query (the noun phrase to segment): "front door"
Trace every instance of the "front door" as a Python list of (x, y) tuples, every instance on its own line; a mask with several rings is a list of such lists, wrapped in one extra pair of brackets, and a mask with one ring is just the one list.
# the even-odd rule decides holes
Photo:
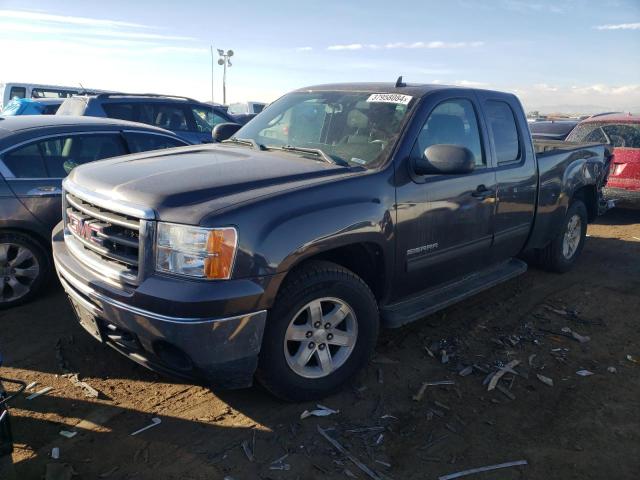
[[(422, 127), (418, 133), (408, 158), (396, 169), (397, 189), (397, 249), (396, 254), (398, 269), (395, 296), (401, 297), (460, 278), (489, 264), (489, 254), (492, 241), (496, 190), (496, 177), (491, 161), (491, 156), (482, 139), (486, 137), (483, 120), (479, 115), (475, 96), (470, 93), (448, 98), (442, 94), (431, 94), (421, 108)], [(472, 173), (451, 175), (440, 174), (419, 176), (412, 169), (413, 160), (424, 153), (425, 148), (435, 144), (450, 144), (464, 146), (472, 152), (475, 158), (475, 169)]]

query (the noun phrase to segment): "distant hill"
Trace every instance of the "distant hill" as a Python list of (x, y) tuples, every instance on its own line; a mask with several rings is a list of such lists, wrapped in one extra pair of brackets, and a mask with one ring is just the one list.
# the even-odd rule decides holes
[(536, 106), (532, 104), (525, 104), (524, 106), (526, 111), (537, 111), (541, 114), (556, 113), (562, 113), (576, 115), (590, 115), (605, 112), (621, 111), (635, 113), (640, 113), (640, 106), (631, 106), (624, 108), (617, 108), (609, 106), (585, 104), (581, 105), (570, 105), (564, 104), (552, 105)]

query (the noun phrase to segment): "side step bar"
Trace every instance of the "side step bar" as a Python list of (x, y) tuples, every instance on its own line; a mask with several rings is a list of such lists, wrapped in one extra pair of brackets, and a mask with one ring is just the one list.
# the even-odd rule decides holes
[(491, 267), (445, 285), (427, 291), (418, 295), (402, 301), (382, 307), (381, 312), (383, 326), (387, 328), (396, 328), (424, 317), (499, 284), (527, 272), (527, 263), (514, 258), (506, 262)]

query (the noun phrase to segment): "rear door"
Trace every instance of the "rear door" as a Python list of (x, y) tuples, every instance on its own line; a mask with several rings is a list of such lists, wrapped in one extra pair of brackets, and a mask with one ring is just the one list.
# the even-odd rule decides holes
[(491, 149), (496, 160), (497, 200), (494, 224), (494, 246), (492, 250), (492, 259), (496, 261), (516, 256), (523, 248), (529, 235), (534, 218), (537, 193), (537, 170), (535, 157), (522, 107), (514, 96), (479, 91), (478, 96), (481, 102), (489, 135)]
[(30, 212), (50, 229), (61, 220), (61, 185), (63, 179), (75, 166), (92, 161), (128, 153), (121, 136), (118, 132), (86, 133), (62, 134), (36, 140), (16, 147), (2, 153), (2, 169), (7, 183), (14, 193)]
[[(483, 140), (486, 136), (476, 99), (472, 92), (435, 93), (427, 97), (420, 113), (422, 127), (414, 143), (408, 162), (409, 177), (404, 182), (403, 171), (398, 172), (397, 199), (397, 255), (399, 270), (397, 277), (397, 296), (403, 296), (459, 278), (490, 264), (489, 254), (492, 240), (496, 182), (495, 172), (491, 160), (491, 156)], [(475, 169), (471, 173), (459, 175), (416, 175), (411, 168), (414, 158), (421, 156), (426, 148), (435, 144), (453, 144), (467, 147), (475, 156)]]

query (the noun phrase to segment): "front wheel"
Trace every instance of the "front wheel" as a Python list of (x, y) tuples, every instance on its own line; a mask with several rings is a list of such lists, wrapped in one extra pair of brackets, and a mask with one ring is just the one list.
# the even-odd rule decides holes
[(336, 391), (365, 365), (373, 351), (378, 333), (378, 312), (376, 300), (366, 283), (351, 271), (330, 262), (312, 261), (293, 273), (280, 293), (268, 317), (256, 378), (265, 388), (278, 397), (290, 401), (302, 401), (323, 397)]
[(586, 235), (588, 220), (586, 205), (580, 200), (574, 200), (569, 207), (566, 214), (561, 231), (557, 237), (546, 247), (540, 251), (539, 256), (542, 266), (549, 270), (561, 273), (568, 271), (573, 265), (579, 256), (584, 246)]

